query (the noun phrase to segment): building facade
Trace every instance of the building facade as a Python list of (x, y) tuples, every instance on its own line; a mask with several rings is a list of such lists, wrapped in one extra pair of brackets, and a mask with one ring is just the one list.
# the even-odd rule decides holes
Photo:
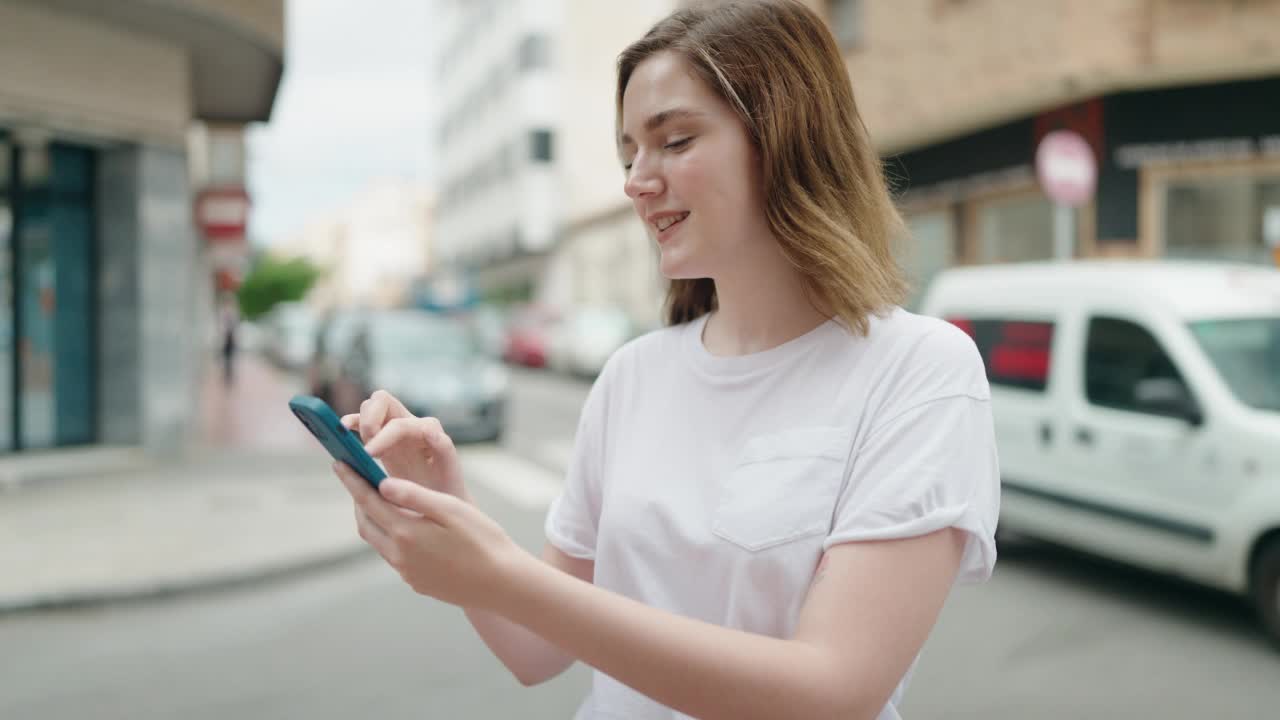
[(564, 235), (552, 258), (543, 296), (556, 306), (611, 306), (623, 309), (638, 328), (658, 326), (665, 284), (658, 270), (657, 250), (623, 190), (625, 177), (618, 158), (615, 137), (616, 59), (620, 52), (678, 5), (674, 0), (639, 0), (619, 5), (607, 5), (586, 0), (567, 0), (564, 85), (574, 101), (559, 117), (562, 134), (575, 140), (563, 150), (565, 213)]
[(920, 292), (934, 273), (947, 265), (1045, 259), (1053, 257), (1053, 206), (1035, 179), (1035, 150), (1040, 139), (1053, 130), (1071, 129), (1087, 140), (1095, 156), (1099, 177), (1094, 200), (1077, 212), (1073, 254), (1078, 257), (1118, 256), (1210, 258), (1272, 263), (1273, 247), (1280, 244), (1280, 34), (1280, 1), (1198, 2), (1191, 0), (1102, 0), (1086, 3), (1052, 0), (1018, 3), (995, 0), (831, 0), (825, 11), (844, 47), (862, 115), (885, 159), (913, 234), (902, 259)]
[[(935, 273), (949, 265), (1047, 259), (1054, 256), (1054, 207), (1036, 179), (1035, 152), (1040, 139), (1053, 130), (1071, 129), (1087, 140), (1094, 154), (1099, 176), (1094, 199), (1074, 213), (1072, 256), (1192, 257), (1272, 263), (1280, 238), (1280, 47), (1280, 0), (1127, 0), (1006, 2), (1002, 0), (804, 0), (827, 20), (846, 57), (859, 107), (885, 165), (911, 232), (900, 258), (915, 287), (907, 305), (915, 306)], [(657, 323), (665, 284), (657, 273), (656, 252), (623, 194), (613, 139), (616, 54), (682, 1), (657, 0), (605, 6), (586, 0), (561, 0), (553, 70), (558, 94), (522, 96), (558, 137), (565, 137), (541, 194), (526, 194), (518, 172), (485, 169), (486, 152), (454, 150), (447, 167), (441, 213), (460, 219), (458, 226), (440, 222), (439, 244), (485, 268), (502, 242), (473, 240), (461, 227), (480, 227), (550, 194), (556, 218), (538, 269), (529, 273), (540, 297), (553, 305), (620, 304), (642, 326)], [(462, 56), (442, 71), (463, 97), (485, 71)], [(449, 212), (468, 177), (503, 177), (471, 195), (470, 219)], [(478, 137), (510, 137), (479, 122), (471, 131)], [(490, 5), (494, 18), (522, 4), (511, 0)], [(452, 127), (441, 131), (442, 148), (463, 140)], [(479, 4), (462, 15), (483, 18)], [(492, 113), (520, 114), (498, 104)], [(494, 273), (515, 261), (496, 261)]]
[(268, 119), (283, 68), (283, 0), (174, 0), (170, 2), (66, 0), (0, 0), (0, 158), (0, 456), (57, 448), (111, 445), (138, 447), (160, 454), (181, 451), (194, 429), (207, 313), (213, 288), (211, 256), (193, 226), (193, 196), (201, 180), (192, 178), (188, 132), (203, 121), (234, 137), (245, 123)]
[(559, 189), (561, 140), (556, 131), (557, 113), (562, 104), (560, 50), (563, 39), (563, 0), (436, 0), (437, 141), (439, 166), (434, 245), (441, 272), (455, 272), (475, 282), (484, 297), (510, 299), (529, 298), (545, 270), (547, 256), (562, 229), (563, 205)]

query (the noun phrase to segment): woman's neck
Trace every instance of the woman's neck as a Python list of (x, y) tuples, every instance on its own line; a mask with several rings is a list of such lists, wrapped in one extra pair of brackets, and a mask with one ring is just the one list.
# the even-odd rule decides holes
[(772, 273), (756, 273), (749, 277), (715, 279), (718, 307), (703, 328), (703, 344), (711, 354), (721, 356), (745, 355), (770, 349), (806, 334), (830, 318), (816, 309), (810, 301), (798, 272), (785, 264)]

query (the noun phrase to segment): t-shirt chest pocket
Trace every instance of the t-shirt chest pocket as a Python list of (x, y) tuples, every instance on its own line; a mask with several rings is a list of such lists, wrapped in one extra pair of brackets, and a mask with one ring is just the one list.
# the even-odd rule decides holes
[(713, 516), (712, 530), (718, 536), (750, 551), (757, 551), (825, 532), (829, 527), (842, 480), (851, 440), (850, 430), (840, 427), (806, 427), (753, 437), (742, 448), (732, 468), (721, 480)]

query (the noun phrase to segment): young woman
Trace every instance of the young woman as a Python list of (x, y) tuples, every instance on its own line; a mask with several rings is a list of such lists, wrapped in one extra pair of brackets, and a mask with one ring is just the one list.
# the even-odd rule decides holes
[(417, 592), (460, 606), (493, 652), (526, 685), (545, 681), (580, 659), (598, 672), (577, 718), (896, 718), (908, 674), (955, 581), (987, 579), (994, 563), (999, 472), (983, 364), (968, 335), (941, 321), (910, 314), (895, 306), (904, 290), (890, 244), (904, 233), (855, 103), (841, 54), (821, 20), (798, 1), (758, 0), (679, 10), (622, 53), (618, 72), (618, 140), (627, 193), (658, 246), (661, 270), (670, 280), (668, 327), (632, 341), (611, 358), (586, 400), (565, 489), (548, 513), (543, 557), (528, 555), (469, 501), (456, 452), (437, 420), (412, 417), (396, 399), (380, 391), (346, 419), (395, 477), (375, 492), (343, 466), (335, 468), (356, 500), (359, 531)]

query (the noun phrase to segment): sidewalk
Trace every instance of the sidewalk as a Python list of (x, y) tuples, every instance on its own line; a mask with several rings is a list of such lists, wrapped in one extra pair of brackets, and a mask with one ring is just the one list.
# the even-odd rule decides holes
[(368, 550), (355, 532), (350, 499), (330, 470), (328, 457), (287, 410), (287, 399), (300, 389), (299, 381), (276, 370), (255, 356), (241, 355), (233, 388), (223, 388), (220, 376), (212, 371), (204, 382), (200, 442), (180, 462), (142, 461), (103, 472), (69, 464), (68, 474), (55, 480), (25, 483), (0, 494), (0, 612), (68, 606), (140, 598), (217, 585), (246, 582), (283, 573), (340, 562)]

